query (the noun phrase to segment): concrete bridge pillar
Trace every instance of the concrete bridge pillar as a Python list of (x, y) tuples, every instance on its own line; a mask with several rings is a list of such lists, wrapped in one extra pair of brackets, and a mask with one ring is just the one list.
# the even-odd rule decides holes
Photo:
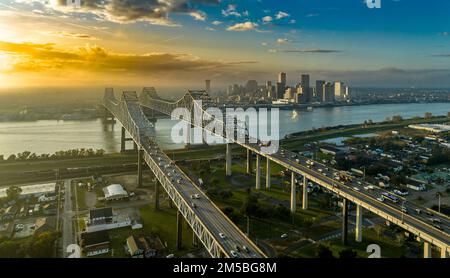
[(428, 242), (424, 240), (424, 258), (432, 258), (431, 247), (431, 243)]
[(231, 143), (227, 143), (226, 146), (226, 176), (231, 176), (232, 174), (232, 170), (231, 168), (232, 164), (231, 147)]
[(182, 245), (182, 223), (183, 217), (180, 211), (178, 209), (177, 211), (177, 234), (176, 245), (178, 250), (181, 249)]
[(155, 199), (155, 210), (159, 210), (159, 186), (160, 182), (155, 178), (155, 187), (154, 191)]
[(187, 124), (185, 139), (186, 141), (186, 148), (189, 149), (190, 149), (191, 145), (191, 128), (192, 128), (190, 123)]
[(143, 160), (143, 149), (141, 148), (139, 148), (138, 153), (138, 187), (142, 187), (142, 167), (143, 163), (142, 158)]
[(270, 160), (267, 156), (266, 165), (266, 188), (271, 188), (271, 169)]
[(307, 180), (305, 176), (303, 178), (303, 187), (302, 204), (302, 209), (306, 210), (307, 208), (308, 210), (308, 194), (307, 187), (308, 189)]
[(247, 174), (251, 174), (252, 172), (252, 153), (250, 149), (247, 149)]
[(295, 213), (296, 209), (296, 190), (295, 177), (295, 173), (293, 172), (291, 172), (291, 194), (290, 207), (291, 213)]
[(443, 247), (440, 247), (441, 251), (441, 258), (447, 258), (449, 257), (448, 254), (447, 248), (445, 246), (441, 246)]
[(125, 152), (126, 148), (126, 147), (125, 143), (126, 145), (125, 133), (125, 129), (122, 125), (121, 132), (121, 153)]
[(343, 245), (347, 245), (348, 241), (348, 200), (344, 198), (342, 202), (342, 241)]
[(256, 174), (255, 172), (256, 176), (256, 189), (259, 190), (261, 186), (260, 181), (261, 183), (260, 178), (260, 173), (261, 175), (260, 170), (261, 170), (260, 163), (260, 155), (257, 154), (256, 157)]
[(357, 205), (356, 210), (356, 224), (355, 237), (355, 241), (358, 242), (362, 242), (362, 230), (363, 212), (363, 208), (361, 205)]

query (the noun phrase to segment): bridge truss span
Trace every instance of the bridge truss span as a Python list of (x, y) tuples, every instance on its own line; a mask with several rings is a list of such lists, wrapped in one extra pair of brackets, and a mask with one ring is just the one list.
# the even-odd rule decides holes
[[(136, 92), (123, 92), (120, 100), (116, 99), (112, 89), (106, 89), (102, 105), (117, 119), (131, 136), (139, 148), (139, 155), (142, 155), (144, 160), (170, 198), (202, 244), (213, 258), (228, 257), (236, 256), (246, 258), (256, 258), (265, 257), (264, 253), (246, 236), (242, 232), (197, 186), (158, 146), (154, 137), (154, 127), (143, 113)], [(250, 252), (233, 253), (235, 246), (247, 247)], [(194, 105), (186, 99), (179, 105)], [(152, 88), (147, 88), (146, 93), (152, 96)], [(194, 203), (192, 196), (198, 196)]]

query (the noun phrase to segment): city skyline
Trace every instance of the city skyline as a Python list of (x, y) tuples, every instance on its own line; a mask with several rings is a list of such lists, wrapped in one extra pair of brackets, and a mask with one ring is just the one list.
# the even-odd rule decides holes
[(128, 9), (123, 8), (124, 1), (106, 1), (106, 7), (98, 1), (83, 1), (80, 8), (64, 6), (65, 1), (51, 1), (47, 4), (39, 0), (0, 0), (0, 26), (2, 30), (0, 37), (0, 88), (7, 89), (22, 87), (91, 86), (143, 84), (161, 87), (188, 87), (202, 85), (205, 79), (211, 79), (213, 91), (230, 83), (240, 83), (253, 79), (261, 83), (268, 80), (276, 81), (276, 74), (282, 71), (297, 77), (304, 73), (311, 74), (311, 85), (317, 80), (343, 80), (355, 87), (373, 86), (378, 87), (450, 87), (450, 38), (446, 15), (450, 5), (441, 1), (429, 1), (425, 12), (422, 1), (383, 0), (381, 9), (369, 9), (364, 1), (358, 0), (335, 3), (335, 1), (298, 1), (281, 5), (275, 1), (247, 1), (189, 0), (156, 2), (145, 0), (137, 1)]

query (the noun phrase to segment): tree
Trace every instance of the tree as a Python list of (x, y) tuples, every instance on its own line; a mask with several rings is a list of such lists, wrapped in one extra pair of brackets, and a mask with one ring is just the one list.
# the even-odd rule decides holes
[(339, 258), (346, 259), (350, 259), (358, 257), (357, 256), (357, 252), (350, 248), (347, 248), (339, 252)]
[(318, 245), (316, 249), (316, 257), (324, 259), (327, 259), (334, 258), (332, 252), (329, 247), (322, 245)]
[(8, 159), (6, 160), (11, 161), (16, 159), (16, 155), (15, 154), (11, 154), (8, 158)]
[(22, 191), (22, 189), (20, 187), (16, 186), (10, 186), (10, 187), (6, 189), (6, 195), (7, 195), (6, 199), (9, 201), (17, 201)]
[(45, 232), (41, 233), (38, 235), (33, 237), (33, 240), (30, 242), (28, 252), (31, 258), (50, 258), (54, 256), (55, 244), (55, 242), (59, 235), (59, 233), (55, 231), (48, 231), (50, 232)]
[(0, 242), (0, 258), (16, 258), (18, 257), (17, 250), (19, 249), (19, 245), (17, 242), (9, 240), (5, 240), (5, 241)]

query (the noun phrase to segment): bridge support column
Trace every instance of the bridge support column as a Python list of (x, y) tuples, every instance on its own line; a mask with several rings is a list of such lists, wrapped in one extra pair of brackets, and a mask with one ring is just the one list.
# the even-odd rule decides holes
[(269, 189), (271, 188), (271, 169), (270, 160), (267, 156), (266, 165), (266, 188)]
[(358, 242), (362, 242), (362, 230), (363, 212), (363, 208), (361, 205), (357, 205), (356, 212), (356, 224), (355, 237), (355, 241)]
[(226, 174), (227, 176), (231, 176), (232, 174), (231, 166), (232, 166), (231, 146), (231, 145), (232, 144), (228, 143), (226, 145)]
[(159, 181), (155, 178), (156, 179), (155, 182), (154, 197), (155, 195), (155, 210), (159, 210)]
[(304, 210), (308, 209), (308, 192), (307, 187), (308, 189), (307, 180), (305, 176), (303, 178), (303, 185), (302, 192), (303, 190), (302, 201), (302, 209)]
[(177, 211), (177, 236), (176, 245), (178, 250), (181, 249), (182, 245), (182, 223), (183, 217), (180, 211)]
[(138, 187), (142, 187), (142, 168), (143, 162), (142, 164), (143, 153), (143, 149), (141, 148), (139, 148), (138, 153)]
[(448, 258), (448, 254), (447, 250), (445, 246), (441, 246), (443, 247), (440, 247), (441, 251), (441, 258)]
[(125, 129), (123, 126), (121, 129), (121, 153), (125, 152), (126, 148), (126, 142), (125, 133)]
[(187, 124), (187, 127), (186, 132), (187, 130), (186, 139), (186, 148), (189, 149), (190, 149), (191, 145), (191, 128), (192, 128), (191, 124)]
[(261, 186), (260, 181), (261, 183), (260, 178), (260, 173), (261, 175), (260, 170), (261, 170), (260, 163), (260, 155), (257, 154), (256, 157), (256, 174), (255, 172), (256, 176), (256, 189), (259, 190)]
[(252, 154), (251, 150), (247, 149), (247, 174), (252, 174)]
[(347, 239), (348, 237), (348, 200), (344, 198), (342, 202), (342, 241), (343, 245), (347, 245), (348, 241)]
[(295, 213), (296, 209), (296, 190), (295, 177), (295, 173), (293, 172), (291, 172), (291, 192), (290, 209), (291, 213)]
[(431, 249), (431, 243), (428, 242), (424, 240), (424, 258), (432, 258)]

